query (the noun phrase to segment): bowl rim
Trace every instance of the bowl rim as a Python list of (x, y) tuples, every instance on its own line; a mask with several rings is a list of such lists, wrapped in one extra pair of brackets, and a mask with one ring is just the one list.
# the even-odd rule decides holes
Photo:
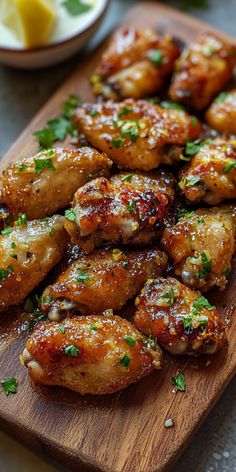
[(53, 44), (46, 45), (33, 48), (28, 48), (18, 49), (12, 48), (0, 47), (0, 54), (4, 53), (8, 54), (19, 55), (26, 55), (29, 53), (35, 53), (52, 50), (56, 48), (58, 48), (65, 44), (68, 44), (73, 41), (77, 38), (83, 35), (96, 25), (99, 21), (105, 14), (111, 1), (112, 0), (105, 0), (104, 3), (102, 10), (99, 15), (94, 18), (94, 19), (86, 28), (70, 37), (70, 38), (59, 41)]

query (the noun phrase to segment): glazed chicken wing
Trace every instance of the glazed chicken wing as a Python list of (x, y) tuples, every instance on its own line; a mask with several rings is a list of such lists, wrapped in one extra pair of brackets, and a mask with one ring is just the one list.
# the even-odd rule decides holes
[(233, 70), (236, 63), (236, 51), (235, 47), (222, 40), (223, 39), (210, 32), (201, 35), (189, 48), (184, 51), (176, 63), (176, 71), (173, 77), (169, 92), (171, 99), (176, 102), (181, 103), (195, 110), (201, 110), (207, 107), (215, 96), (220, 92), (233, 76)]
[(208, 110), (206, 114), (206, 120), (209, 125), (216, 130), (221, 133), (236, 134), (236, 89), (229, 92), (221, 92), (218, 96), (213, 102)]
[(34, 382), (46, 385), (59, 385), (83, 394), (109, 394), (125, 388), (130, 384), (139, 380), (161, 366), (161, 352), (157, 345), (146, 340), (142, 336), (133, 325), (124, 319), (114, 315), (100, 316), (93, 315), (67, 319), (60, 324), (55, 322), (38, 324), (27, 342), (21, 358), (22, 363), (26, 365), (30, 376)]
[(185, 167), (180, 171), (179, 178), (180, 178), (179, 185), (186, 199), (192, 203), (197, 203), (203, 201), (211, 205), (216, 205), (227, 199), (232, 199), (236, 198), (236, 139), (227, 140), (218, 138), (208, 144), (203, 145), (197, 153)]
[(230, 206), (228, 212), (227, 207), (214, 207), (210, 209), (200, 209), (195, 212), (189, 212), (184, 216), (181, 217), (176, 225), (166, 228), (163, 234), (162, 241), (163, 246), (174, 262), (175, 273), (180, 276), (183, 282), (187, 285), (205, 291), (209, 290), (212, 286), (217, 286), (221, 289), (225, 288), (231, 267), (231, 259), (235, 249), (235, 223)]
[(147, 29), (141, 29), (128, 28), (124, 29), (120, 29), (113, 37), (107, 51), (103, 54), (102, 59), (95, 72), (95, 75), (90, 78), (93, 85), (93, 90), (96, 95), (102, 95), (106, 98), (116, 99), (132, 97), (138, 99), (156, 93), (162, 86), (167, 76), (171, 73), (174, 68), (175, 61), (178, 57), (180, 53), (179, 46), (174, 38), (167, 36), (159, 36), (154, 31)]
[(13, 227), (8, 227), (3, 230), (0, 239), (0, 311), (4, 310), (9, 306), (20, 303), (43, 279), (49, 271), (62, 257), (65, 247), (67, 239), (67, 235), (64, 226), (64, 218), (58, 215), (49, 218), (20, 223), (18, 220)]
[(200, 293), (190, 289), (173, 278), (160, 278), (152, 280), (148, 280), (136, 300), (137, 309), (134, 317), (135, 324), (139, 330), (149, 336), (153, 337), (161, 346), (172, 354), (179, 355), (187, 354), (191, 355), (195, 354), (213, 354), (226, 345), (226, 337), (220, 315), (216, 308), (209, 303)]
[(111, 309), (118, 310), (131, 298), (139, 292), (147, 278), (161, 275), (167, 264), (167, 256), (163, 252), (153, 249), (147, 249), (134, 251), (126, 250), (122, 250), (116, 249), (107, 249), (96, 251), (89, 255), (81, 256), (78, 260), (73, 262), (59, 277), (54, 284), (46, 288), (41, 298), (42, 304), (41, 309), (48, 314), (49, 320), (58, 320), (63, 314), (67, 315), (76, 310), (83, 313), (92, 312), (101, 312), (107, 309)]
[(141, 100), (135, 101), (130, 99), (119, 103), (109, 102), (97, 104), (85, 104), (77, 109), (74, 119), (79, 131), (83, 133), (91, 144), (96, 148), (107, 153), (110, 158), (121, 168), (148, 170), (158, 167), (159, 163), (171, 164), (178, 159), (181, 152), (180, 147), (190, 140), (197, 138), (201, 131), (201, 126), (198, 120), (192, 117), (187, 113), (183, 111), (174, 109), (164, 109), (145, 100)]
[(66, 149), (53, 149), (41, 152), (35, 156), (30, 158), (25, 158), (20, 161), (10, 165), (3, 171), (1, 179), (2, 189), (2, 198), (11, 213), (17, 218), (18, 213), (26, 213), (29, 220), (53, 215), (58, 209), (64, 208), (69, 205), (76, 190), (94, 177), (109, 174), (109, 169), (112, 163), (106, 155), (87, 147), (78, 150)]
[(79, 244), (85, 251), (90, 252), (96, 247), (108, 242), (114, 244), (130, 244), (141, 245), (149, 244), (159, 235), (162, 221), (167, 213), (172, 200), (170, 194), (160, 189), (159, 184), (159, 179), (143, 178), (143, 185), (135, 185), (135, 180), (132, 184), (132, 179), (125, 177), (123, 179), (116, 176), (110, 181), (104, 178), (95, 179), (77, 191), (74, 198), (73, 209), (66, 213), (66, 228), (71, 237), (73, 242)]

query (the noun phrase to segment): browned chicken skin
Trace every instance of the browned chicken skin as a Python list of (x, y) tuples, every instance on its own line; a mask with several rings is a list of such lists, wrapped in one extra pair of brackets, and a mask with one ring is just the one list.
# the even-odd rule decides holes
[(186, 198), (192, 203), (197, 203), (203, 201), (211, 205), (216, 205), (227, 199), (232, 199), (236, 198), (236, 139), (231, 139), (227, 140), (218, 138), (208, 144), (202, 146), (197, 154), (193, 156), (190, 162), (180, 171), (179, 178), (180, 178), (179, 185)]
[(103, 175), (108, 176), (110, 167), (112, 163), (106, 155), (87, 147), (78, 150), (66, 149), (53, 149), (41, 152), (33, 157), (25, 158), (20, 161), (10, 165), (2, 174), (1, 178), (2, 190), (2, 198), (11, 213), (17, 218), (18, 213), (26, 213), (29, 219), (41, 218), (46, 216), (50, 216), (59, 209), (67, 207), (70, 203), (76, 190), (92, 178)]
[(180, 276), (182, 280), (186, 285), (199, 289), (204, 292), (217, 285), (221, 289), (225, 288), (231, 267), (231, 261), (235, 248), (235, 219), (233, 215), (233, 211), (231, 207), (223, 206), (225, 207), (214, 207), (210, 209), (200, 209), (194, 212), (187, 212), (186, 215), (181, 217), (176, 225), (166, 228), (162, 237), (162, 243), (166, 251), (174, 262), (175, 273)]
[(184, 51), (176, 63), (176, 71), (173, 77), (169, 92), (171, 99), (176, 102), (181, 103), (195, 110), (201, 110), (207, 107), (215, 96), (222, 90), (232, 77), (234, 67), (236, 63), (236, 47), (225, 42), (221, 38), (210, 32), (202, 34), (199, 38)]
[[(79, 244), (86, 252), (91, 252), (94, 248), (108, 242), (114, 244), (131, 244), (140, 245), (150, 244), (159, 235), (162, 221), (166, 214), (173, 199), (169, 192), (161, 190), (158, 178), (141, 177), (141, 174), (139, 177), (139, 184), (136, 186), (134, 182), (125, 176), (124, 178), (114, 177), (110, 182), (104, 178), (96, 179), (87, 184), (76, 192), (74, 199), (72, 212), (65, 215), (67, 216), (65, 224), (67, 230), (71, 237), (73, 242)], [(143, 185), (139, 185), (141, 180), (143, 180)]]
[(145, 100), (141, 100), (135, 101), (131, 99), (118, 103), (110, 102), (95, 104), (85, 104), (81, 107), (77, 109), (74, 119), (79, 131), (83, 133), (91, 144), (96, 148), (107, 153), (110, 158), (121, 168), (148, 170), (158, 167), (160, 163), (171, 164), (178, 159), (181, 152), (179, 147), (190, 140), (197, 138), (201, 131), (201, 126), (198, 120), (192, 117), (184, 111), (172, 109), (164, 109)]
[(37, 383), (47, 385), (59, 385), (83, 394), (109, 394), (125, 388), (130, 384), (139, 380), (161, 366), (161, 352), (159, 347), (144, 338), (131, 323), (117, 316), (109, 315), (104, 316), (92, 315), (90, 316), (67, 319), (60, 324), (55, 322), (41, 323), (37, 325), (28, 341), (21, 357), (21, 361), (26, 365), (31, 379)]
[(236, 134), (236, 89), (229, 92), (224, 92), (220, 93), (218, 97), (214, 100), (210, 107), (207, 111), (206, 116), (206, 120), (209, 125), (216, 130), (221, 133)]
[(4, 310), (9, 306), (20, 303), (44, 278), (52, 267), (61, 259), (64, 251), (67, 239), (67, 235), (64, 226), (64, 218), (56, 215), (42, 220), (34, 220), (18, 226), (16, 224), (11, 228), (5, 229), (6, 234), (0, 236), (0, 311)]
[(130, 97), (138, 99), (156, 93), (162, 86), (167, 76), (171, 73), (174, 68), (175, 61), (181, 52), (176, 41), (170, 36), (159, 36), (154, 31), (147, 29), (124, 28), (114, 34), (110, 44), (103, 55), (100, 63), (95, 71), (95, 75), (91, 79), (93, 86), (93, 90), (96, 95), (102, 95), (106, 98), (116, 99)]
[(48, 314), (50, 320), (58, 320), (61, 316), (69, 314), (76, 310), (83, 313), (94, 312), (101, 312), (107, 309), (112, 309), (117, 310), (122, 308), (129, 298), (131, 298), (139, 292), (147, 278), (161, 275), (167, 264), (167, 256), (163, 252), (153, 249), (148, 249), (133, 251), (115, 248), (96, 251), (89, 255), (81, 256), (78, 260), (73, 262), (58, 278), (54, 284), (46, 288), (41, 298), (41, 309)]
[(136, 300), (137, 309), (134, 317), (135, 324), (140, 331), (151, 337), (156, 339), (160, 346), (173, 354), (213, 354), (223, 347), (227, 344), (223, 324), (220, 318), (220, 315), (216, 308), (209, 303), (200, 293), (190, 289), (173, 278), (160, 278), (152, 280), (148, 280)]

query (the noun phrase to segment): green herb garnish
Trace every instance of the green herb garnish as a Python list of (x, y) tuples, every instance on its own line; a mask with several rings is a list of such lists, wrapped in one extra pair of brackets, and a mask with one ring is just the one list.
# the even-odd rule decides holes
[(224, 171), (226, 173), (228, 173), (231, 169), (235, 169), (236, 167), (236, 160), (231, 160), (231, 162), (230, 162), (225, 166)]
[(62, 4), (67, 11), (69, 15), (73, 16), (77, 16), (86, 13), (91, 10), (92, 6), (84, 3), (80, 0), (65, 0)]
[(133, 338), (129, 336), (127, 336), (126, 338), (125, 336), (125, 341), (129, 346), (134, 347), (136, 343), (136, 340)]
[(71, 209), (69, 209), (65, 211), (65, 216), (69, 221), (74, 222), (76, 219), (76, 215), (75, 210)]
[(163, 108), (168, 109), (185, 110), (185, 107), (183, 105), (170, 101), (165, 101), (165, 100), (160, 102), (160, 106)]
[(0, 381), (0, 383), (3, 389), (4, 393), (8, 396), (9, 394), (13, 394), (17, 392), (17, 381), (15, 377), (10, 377), (12, 378), (8, 378), (2, 381)]
[(28, 220), (27, 215), (25, 214), (19, 213), (18, 216), (18, 218), (15, 223), (18, 227), (19, 226), (23, 224), (26, 224)]
[(149, 58), (153, 64), (154, 63), (155, 65), (159, 65), (163, 64), (164, 60), (164, 56), (162, 51), (157, 49), (154, 49), (149, 52)]
[(123, 139), (119, 138), (114, 138), (111, 140), (111, 144), (114, 148), (119, 149), (123, 143), (124, 142)]
[(13, 228), (11, 227), (7, 227), (5, 228), (1, 231), (1, 235), (4, 236), (8, 235), (9, 234), (13, 231)]
[(131, 361), (131, 358), (126, 354), (124, 354), (120, 359), (120, 364), (127, 369)]
[(50, 157), (48, 158), (43, 158), (45, 159), (38, 158), (34, 158), (35, 168), (35, 172), (36, 174), (40, 174), (43, 170), (47, 168), (52, 170), (54, 171), (56, 170), (53, 164), (52, 158)]
[(64, 350), (65, 354), (69, 357), (77, 357), (79, 355), (79, 351), (78, 347), (74, 345), (71, 345), (67, 347)]
[(202, 266), (202, 271), (198, 271), (196, 274), (196, 277), (202, 279), (206, 279), (208, 278), (211, 271), (212, 266), (212, 262), (211, 259), (208, 259), (206, 254), (204, 253), (206, 252), (202, 252), (200, 255)]
[(178, 390), (184, 392), (186, 389), (186, 381), (184, 373), (178, 372), (175, 377), (172, 377), (171, 382), (172, 384), (176, 386)]
[(82, 269), (76, 277), (76, 280), (80, 282), (88, 282), (90, 281), (90, 277), (88, 275), (88, 270), (86, 269)]

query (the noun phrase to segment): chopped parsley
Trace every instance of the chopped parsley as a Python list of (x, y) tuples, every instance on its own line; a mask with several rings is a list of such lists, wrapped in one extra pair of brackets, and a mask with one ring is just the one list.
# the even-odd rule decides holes
[(123, 143), (124, 142), (123, 139), (119, 138), (114, 138), (111, 140), (111, 144), (114, 148), (119, 149)]
[(195, 185), (201, 181), (201, 180), (200, 176), (196, 175), (189, 176), (185, 177), (184, 177), (180, 180), (179, 185), (179, 186), (183, 191), (184, 187), (191, 187)]
[(43, 170), (47, 168), (52, 170), (54, 171), (56, 170), (53, 164), (52, 157), (47, 157), (49, 158), (43, 158), (45, 159), (39, 158), (34, 158), (35, 168), (35, 172), (36, 174), (40, 174)]
[(174, 301), (174, 292), (173, 288), (170, 288), (168, 292), (167, 292), (162, 295), (161, 294), (161, 299), (162, 299), (167, 302), (168, 305), (173, 305)]
[(71, 122), (71, 118), (80, 101), (79, 97), (75, 95), (70, 95), (67, 100), (63, 105), (63, 113), (61, 117), (57, 117), (52, 119), (47, 122), (47, 126), (35, 132), (34, 135), (37, 139), (41, 150), (51, 148), (56, 140), (63, 141), (67, 135), (74, 137), (77, 133), (75, 125)]
[(126, 106), (119, 112), (118, 113), (118, 118), (120, 119), (124, 116), (128, 114), (132, 111), (131, 107), (127, 106)]
[(84, 3), (80, 0), (64, 0), (63, 4), (61, 5), (65, 8), (69, 15), (73, 16), (77, 16), (86, 13), (91, 10), (92, 6)]
[(92, 331), (97, 331), (98, 329), (96, 325), (94, 324), (90, 324), (90, 327)]
[(88, 275), (88, 270), (86, 269), (82, 269), (76, 277), (76, 280), (80, 282), (88, 282), (90, 281), (90, 277)]
[(165, 100), (160, 102), (160, 106), (163, 108), (168, 109), (185, 110), (185, 107), (183, 105), (170, 101), (165, 101)]
[(137, 127), (132, 127), (134, 128), (125, 129), (121, 130), (121, 137), (130, 137), (130, 138), (132, 142), (136, 142), (137, 141), (139, 137), (139, 133), (138, 132)]
[(215, 47), (213, 46), (205, 46), (203, 49), (203, 54), (208, 57), (211, 57), (216, 51)]
[(77, 357), (79, 355), (79, 351), (78, 347), (74, 345), (71, 345), (67, 347), (64, 350), (65, 354), (69, 357)]
[(59, 325), (59, 328), (62, 334), (65, 334), (65, 327), (63, 325)]
[(9, 234), (13, 231), (13, 228), (9, 226), (9, 227), (4, 228), (1, 232), (1, 235), (4, 236), (8, 235)]
[(6, 269), (4, 268), (0, 268), (0, 281), (2, 280), (6, 280), (8, 276), (8, 273)]
[(186, 382), (185, 375), (181, 372), (177, 372), (176, 376), (171, 378), (171, 383), (176, 386), (178, 390), (184, 392), (186, 389)]
[(96, 116), (100, 114), (96, 109), (92, 109), (89, 114), (92, 118), (93, 117)]
[(20, 163), (17, 163), (16, 166), (17, 167), (16, 174), (18, 174), (27, 170), (28, 168), (28, 166), (24, 164)]
[(206, 145), (210, 144), (213, 141), (210, 139), (208, 139), (201, 142), (199, 140), (191, 141), (187, 142), (185, 148), (185, 155), (189, 156), (193, 156), (198, 153), (203, 146)]
[(17, 219), (15, 224), (18, 226), (23, 225), (21, 224), (26, 224), (28, 220), (28, 219), (26, 214), (19, 213), (18, 215), (18, 219)]
[(8, 396), (9, 394), (13, 394), (17, 392), (17, 381), (15, 377), (10, 377), (12, 378), (8, 378), (2, 381), (0, 381), (0, 383), (3, 389), (4, 393)]
[(227, 173), (232, 169), (234, 168), (235, 170), (236, 166), (236, 160), (231, 160), (231, 162), (230, 162), (225, 166), (224, 171), (226, 173)]
[(204, 315), (201, 315), (202, 308), (203, 309), (212, 310), (216, 308), (210, 304), (206, 298), (202, 296), (200, 296), (196, 298), (191, 307), (189, 315), (183, 315), (182, 318), (184, 329), (189, 329), (193, 327), (198, 327), (202, 330), (204, 329), (208, 322), (208, 316)]
[(53, 237), (55, 232), (55, 229), (53, 225), (50, 229), (49, 234), (52, 238)]
[(127, 206), (127, 210), (131, 213), (135, 213), (136, 209), (136, 203), (135, 201), (131, 201)]
[(132, 347), (134, 347), (136, 343), (136, 340), (133, 338), (129, 336), (128, 336), (124, 338), (126, 339), (125, 340), (126, 344), (127, 344)]
[(120, 364), (127, 369), (131, 361), (131, 358), (125, 353), (120, 359)]
[(154, 49), (149, 52), (149, 58), (153, 64), (158, 65), (159, 65), (163, 64), (164, 60), (164, 56), (162, 51), (157, 49)]
[(65, 216), (69, 221), (74, 222), (76, 219), (76, 215), (75, 210), (71, 209), (69, 209), (65, 211)]
[(177, 214), (178, 218), (183, 218), (183, 217), (187, 218), (191, 218), (195, 213), (195, 211), (191, 211), (183, 209), (179, 210)]
[(196, 277), (202, 279), (206, 279), (208, 278), (211, 271), (212, 266), (212, 262), (211, 259), (208, 259), (206, 254), (204, 253), (206, 252), (202, 252), (200, 255), (202, 266), (202, 270), (197, 272), (196, 275)]
[(76, 95), (73, 94), (72, 93), (64, 103), (63, 106), (63, 116), (68, 119), (69, 119), (73, 116), (76, 109), (81, 101), (80, 97)]
[(132, 176), (133, 178), (132, 174), (127, 175), (123, 176), (122, 175), (121, 180), (124, 182), (129, 182), (129, 184), (132, 180)]

